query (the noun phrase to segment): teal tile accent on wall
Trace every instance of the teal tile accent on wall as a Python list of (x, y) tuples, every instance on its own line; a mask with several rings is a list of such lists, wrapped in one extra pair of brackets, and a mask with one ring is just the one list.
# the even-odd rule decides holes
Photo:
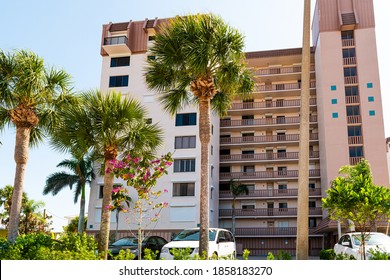
[(368, 102), (374, 102), (374, 96), (368, 96)]
[(337, 112), (333, 112), (332, 114), (332, 118), (338, 118), (338, 113)]
[(333, 104), (337, 104), (337, 99), (332, 99), (331, 102)]
[(369, 113), (370, 116), (375, 116), (375, 110), (370, 110)]
[(369, 82), (371, 83), (367, 83), (367, 88), (373, 88), (373, 83)]
[(333, 91), (337, 90), (337, 89), (336, 85), (331, 85), (331, 91)]

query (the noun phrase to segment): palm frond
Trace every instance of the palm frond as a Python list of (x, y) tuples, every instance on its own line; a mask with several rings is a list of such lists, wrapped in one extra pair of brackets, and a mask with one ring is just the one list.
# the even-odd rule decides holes
[(45, 195), (52, 193), (52, 195), (56, 195), (62, 190), (68, 186), (71, 190), (73, 186), (78, 180), (78, 178), (76, 175), (67, 173), (65, 172), (58, 172), (51, 174), (46, 180), (46, 184), (44, 188), (43, 193)]

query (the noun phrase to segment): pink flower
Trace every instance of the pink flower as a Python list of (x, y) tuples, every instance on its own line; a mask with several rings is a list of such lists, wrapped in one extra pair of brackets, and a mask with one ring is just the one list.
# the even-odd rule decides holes
[(108, 205), (104, 208), (108, 209), (111, 209), (111, 205)]
[(165, 162), (166, 167), (167, 166), (171, 166), (172, 164), (172, 162), (167, 162), (169, 161)]
[(139, 158), (134, 158), (133, 161), (134, 163), (138, 163), (139, 162)]
[(168, 206), (168, 202), (164, 202), (163, 205), (163, 207), (167, 207)]
[(168, 191), (168, 189), (164, 189), (164, 193), (167, 193)]
[(130, 161), (132, 159), (130, 155), (128, 155), (125, 157), (127, 158), (125, 159)]

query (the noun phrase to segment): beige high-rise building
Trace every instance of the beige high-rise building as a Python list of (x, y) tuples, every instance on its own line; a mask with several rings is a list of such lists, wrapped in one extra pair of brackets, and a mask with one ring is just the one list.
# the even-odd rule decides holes
[[(239, 253), (247, 247), (253, 256), (281, 250), (294, 254), (296, 233), (299, 138), (300, 87), (301, 67), (301, 48), (253, 52), (246, 53), (248, 67), (253, 70), (256, 84), (252, 100), (235, 100), (227, 116), (223, 119), (213, 116), (210, 170), (210, 226), (232, 229), (233, 201), (235, 201), (235, 234)], [(389, 182), (375, 35), (373, 0), (317, 0), (312, 26), (313, 46), (311, 52), (310, 146), (309, 201), (310, 255), (318, 255), (319, 251), (335, 242), (337, 233), (336, 223), (329, 221), (322, 209), (321, 200), (342, 165), (355, 164), (363, 157), (371, 163), (375, 184), (388, 186)], [(169, 208), (165, 209), (159, 222), (149, 226), (149, 231), (167, 238), (184, 228), (197, 226), (199, 222), (200, 148), (196, 107), (188, 107), (172, 117), (163, 111), (154, 92), (148, 91), (144, 79), (144, 68), (148, 59), (155, 59), (147, 52), (160, 25), (167, 21), (156, 19), (152, 20), (111, 23), (103, 26), (101, 52), (102, 60), (101, 91), (114, 89), (139, 99), (148, 110), (151, 122), (159, 124), (165, 130), (164, 147), (160, 153), (174, 152), (175, 164), (168, 174), (159, 183), (160, 189), (168, 189), (168, 193), (163, 193), (162, 200), (169, 202)], [(97, 178), (92, 185), (89, 206), (88, 231), (97, 233), (100, 223), (102, 178)], [(234, 198), (229, 189), (231, 179), (247, 186), (249, 192)], [(122, 216), (119, 223), (120, 235), (128, 235), (128, 231), (136, 227)], [(111, 227), (115, 229), (116, 223), (113, 217)]]

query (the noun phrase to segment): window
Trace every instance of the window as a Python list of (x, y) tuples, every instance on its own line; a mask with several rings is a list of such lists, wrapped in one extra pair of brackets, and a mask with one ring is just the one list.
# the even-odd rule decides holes
[(278, 149), (277, 152), (277, 157), (280, 158), (286, 158), (287, 156), (287, 154), (286, 149)]
[(287, 167), (278, 167), (278, 175), (281, 176), (286, 176), (287, 174)]
[(230, 155), (230, 149), (221, 149), (220, 151), (220, 155)]
[(369, 116), (375, 116), (375, 110), (370, 110), (369, 112)]
[(194, 196), (195, 194), (195, 184), (193, 183), (174, 183), (173, 186), (173, 195), (174, 197), (181, 196)]
[(277, 116), (276, 120), (277, 122), (277, 124), (284, 124), (285, 122), (285, 116)]
[(369, 82), (371, 83), (367, 83), (367, 88), (373, 88), (373, 83)]
[(345, 87), (345, 96), (355, 96), (359, 95), (358, 88), (357, 86), (348, 86), (350, 87)]
[(315, 228), (317, 226), (316, 219), (317, 218), (309, 218), (309, 228)]
[(357, 106), (347, 106), (346, 109), (347, 116), (359, 116), (360, 114), (360, 106), (356, 105)]
[(242, 139), (243, 143), (245, 141), (250, 142), (254, 141), (254, 133), (242, 133)]
[(374, 96), (368, 96), (368, 102), (374, 102)]
[(220, 173), (230, 173), (230, 166), (220, 166)]
[(287, 184), (279, 184), (278, 187), (278, 193), (287, 193)]
[(309, 186), (308, 184), (309, 189), (315, 189), (315, 183), (309, 183)]
[(243, 172), (248, 173), (254, 173), (255, 171), (255, 166), (251, 165), (252, 166), (243, 166)]
[(343, 58), (348, 58), (357, 56), (356, 55), (355, 48), (346, 48), (348, 49), (344, 49), (342, 50)]
[(255, 205), (242, 205), (242, 209), (244, 210), (248, 210), (255, 209)]
[(156, 37), (157, 36), (148, 36), (148, 41), (154, 41)]
[(242, 159), (250, 159), (254, 158), (255, 151), (253, 150), (243, 150), (242, 153)]
[(195, 159), (175, 159), (174, 162), (174, 172), (195, 172)]
[(332, 114), (332, 118), (338, 118), (338, 113), (337, 112), (333, 112)]
[(332, 99), (331, 102), (331, 104), (337, 104), (337, 99)]
[(337, 88), (336, 85), (331, 85), (331, 91), (336, 91)]
[(111, 58), (110, 68), (111, 67), (116, 67), (129, 66), (130, 64), (130, 56), (125, 56), (127, 57), (117, 57)]
[(278, 132), (277, 135), (277, 141), (286, 141), (286, 133), (284, 132)]
[[(101, 185), (99, 186), (98, 199), (102, 199), (103, 197), (103, 193), (104, 185)], [(115, 184), (114, 183), (113, 188), (118, 187), (122, 187), (122, 185), (120, 184)]]
[(179, 136), (175, 137), (175, 149), (183, 149), (196, 148), (196, 136)]
[(348, 135), (349, 137), (354, 136), (362, 136), (362, 131), (361, 126), (348, 126)]
[(287, 202), (281, 202), (280, 204), (279, 202), (279, 207), (280, 209), (284, 209), (288, 208)]
[(316, 206), (316, 202), (314, 201), (309, 201), (309, 205), (308, 203), (309, 207), (310, 208), (315, 208)]
[(196, 125), (197, 120), (196, 119), (196, 113), (184, 113), (182, 114), (177, 114), (176, 117), (176, 121), (175, 125), (178, 126), (185, 126)]
[(124, 87), (128, 86), (128, 80), (129, 76), (127, 75), (123, 76), (110, 76), (109, 81), (109, 87)]
[(147, 55), (147, 60), (155, 60), (156, 58), (157, 57), (153, 55), (149, 55), (148, 57)]
[(242, 124), (245, 125), (253, 125), (254, 121), (254, 116), (252, 115), (244, 115), (246, 116), (242, 116), (242, 120), (243, 120)]
[(344, 77), (350, 77), (357, 76), (357, 68), (355, 67), (346, 67), (348, 68), (344, 68)]
[(353, 30), (350, 30), (346, 31), (342, 31), (341, 34), (341, 38), (344, 39), (354, 39), (354, 32)]
[(363, 157), (363, 147), (361, 146), (357, 146), (355, 147), (349, 147), (349, 156), (352, 157)]

